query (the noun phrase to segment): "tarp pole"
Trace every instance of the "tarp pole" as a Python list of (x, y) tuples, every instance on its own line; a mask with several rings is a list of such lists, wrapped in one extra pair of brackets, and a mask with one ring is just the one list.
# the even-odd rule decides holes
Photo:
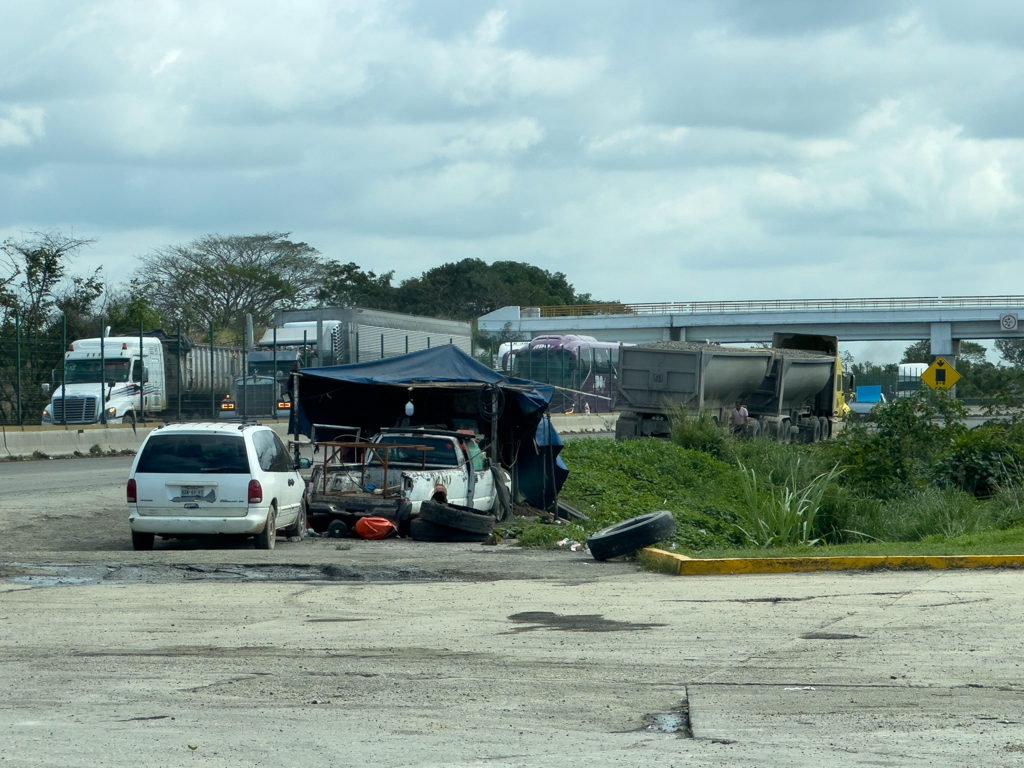
[(100, 373), (101, 383), (100, 403), (101, 411), (101, 423), (106, 424), (106, 398), (105, 394), (106, 390), (105, 375), (105, 348), (104, 344), (105, 334), (103, 316), (101, 313), (100, 318), (100, 335), (101, 369)]
[(67, 359), (68, 344), (67, 323), (67, 316), (65, 312), (63, 315), (63, 341), (62, 364), (62, 418), (61, 422), (65, 429), (67, 425), (66, 416), (66, 381)]

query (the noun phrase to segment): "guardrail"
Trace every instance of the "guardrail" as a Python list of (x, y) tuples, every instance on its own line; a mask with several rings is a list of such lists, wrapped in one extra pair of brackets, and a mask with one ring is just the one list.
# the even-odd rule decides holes
[(798, 312), (885, 311), (915, 309), (943, 309), (995, 307), (1024, 309), (1024, 296), (966, 296), (962, 297), (917, 297), (872, 299), (782, 300), (650, 303), (612, 303), (522, 308), (521, 317), (560, 317), (606, 315), (719, 314)]

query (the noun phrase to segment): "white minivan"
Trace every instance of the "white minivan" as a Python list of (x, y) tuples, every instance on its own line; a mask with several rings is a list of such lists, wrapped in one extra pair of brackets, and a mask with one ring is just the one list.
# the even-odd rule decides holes
[(277, 529), (283, 528), (289, 536), (304, 535), (306, 527), (304, 483), (281, 439), (269, 427), (256, 424), (204, 423), (178, 423), (157, 428), (146, 438), (134, 461), (127, 484), (127, 499), (133, 546), (136, 550), (152, 550), (156, 534), (167, 538), (214, 534), (254, 535), (257, 549), (274, 549)]

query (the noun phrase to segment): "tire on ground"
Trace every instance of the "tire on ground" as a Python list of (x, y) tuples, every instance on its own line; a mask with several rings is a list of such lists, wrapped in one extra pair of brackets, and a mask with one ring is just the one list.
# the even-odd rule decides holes
[(468, 507), (438, 503), (433, 501), (425, 501), (421, 503), (420, 514), (420, 519), (443, 526), (475, 534), (488, 534), (493, 530), (495, 523), (495, 518), (492, 514), (477, 511)]
[(153, 549), (155, 538), (155, 534), (135, 531), (131, 531), (133, 549), (137, 551), (147, 551)]
[(478, 533), (471, 533), (466, 531), (437, 524), (421, 518), (417, 518), (410, 523), (410, 535), (413, 540), (429, 542), (467, 542), (478, 543), (483, 542), (488, 538), (488, 534)]
[(586, 542), (595, 560), (604, 560), (637, 551), (652, 544), (671, 538), (676, 533), (676, 522), (670, 511), (657, 511), (628, 520), (606, 528), (590, 536)]

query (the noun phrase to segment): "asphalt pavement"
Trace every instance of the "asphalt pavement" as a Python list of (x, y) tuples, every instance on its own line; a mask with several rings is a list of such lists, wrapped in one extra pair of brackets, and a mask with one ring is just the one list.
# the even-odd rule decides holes
[(192, 542), (148, 553), (130, 550), (123, 496), (129, 458), (0, 464), (0, 764), (62, 766), (212, 765), (393, 766), (963, 766), (1024, 764), (1021, 571), (900, 571), (742, 576), (675, 577), (643, 572), (631, 560), (600, 563), (580, 552), (524, 550), (507, 541), (495, 546), (322, 539), (280, 540), (275, 551), (255, 551), (248, 542)]

